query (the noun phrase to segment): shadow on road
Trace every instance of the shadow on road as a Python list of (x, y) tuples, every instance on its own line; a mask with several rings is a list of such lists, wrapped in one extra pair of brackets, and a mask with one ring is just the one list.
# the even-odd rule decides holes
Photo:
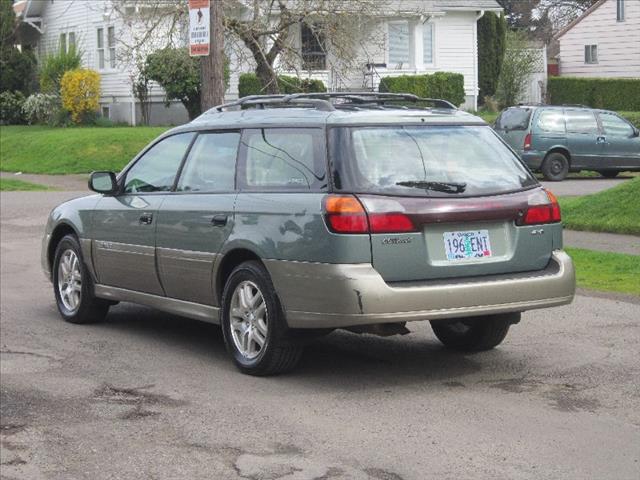
[[(293, 382), (304, 388), (305, 384), (311, 388), (330, 383), (333, 389), (347, 391), (383, 383), (392, 385), (430, 382), (441, 383), (448, 387), (465, 387), (462, 383), (456, 382), (455, 378), (481, 371), (485, 363), (509, 365), (513, 363), (513, 353), (501, 349), (474, 355), (467, 355), (445, 350), (435, 338), (426, 323), (418, 322), (409, 326), (412, 333), (406, 336), (380, 337), (369, 335), (360, 335), (338, 330), (307, 345), (302, 359), (296, 370), (286, 375), (278, 377), (278, 382)], [(176, 355), (186, 355), (205, 358), (211, 369), (229, 370), (233, 366), (226, 352), (221, 331), (218, 326), (167, 314), (143, 307), (128, 305), (113, 307), (106, 322), (95, 327), (123, 332), (128, 336), (136, 336), (135, 342), (161, 343), (166, 351), (167, 360)]]

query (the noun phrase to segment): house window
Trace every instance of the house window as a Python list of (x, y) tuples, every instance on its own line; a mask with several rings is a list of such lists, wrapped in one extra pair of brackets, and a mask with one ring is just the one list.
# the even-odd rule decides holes
[(97, 29), (97, 48), (98, 68), (103, 70), (107, 66), (112, 69), (116, 68), (116, 48), (115, 27), (108, 27), (106, 34), (106, 44), (105, 41), (105, 29), (101, 27)]
[(303, 23), (301, 26), (301, 49), (303, 69), (308, 70), (326, 70), (326, 59), (325, 40), (322, 34), (318, 29)]
[(108, 27), (108, 34), (107, 36), (108, 40), (109, 56), (109, 60), (110, 68), (116, 68), (116, 49), (115, 28), (113, 27)]
[(104, 28), (97, 28), (97, 49), (98, 69), (105, 69), (105, 60), (104, 37)]
[(423, 26), (423, 62), (426, 66), (434, 63), (433, 50), (433, 23), (424, 23)]
[(617, 21), (620, 22), (624, 21), (625, 17), (624, 6), (624, 0), (617, 0)]
[(406, 20), (401, 22), (393, 22), (388, 24), (388, 45), (389, 63), (392, 68), (401, 68), (410, 66), (410, 53), (409, 24)]
[(597, 45), (585, 45), (585, 63), (588, 64), (594, 64), (598, 63), (598, 56)]

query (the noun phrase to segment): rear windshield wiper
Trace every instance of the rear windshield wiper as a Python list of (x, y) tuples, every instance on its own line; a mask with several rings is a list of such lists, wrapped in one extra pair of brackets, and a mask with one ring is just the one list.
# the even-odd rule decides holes
[(416, 188), (441, 192), (455, 194), (464, 192), (467, 185), (466, 183), (444, 182), (422, 181), (403, 181), (399, 182), (396, 182), (396, 185), (414, 188)]

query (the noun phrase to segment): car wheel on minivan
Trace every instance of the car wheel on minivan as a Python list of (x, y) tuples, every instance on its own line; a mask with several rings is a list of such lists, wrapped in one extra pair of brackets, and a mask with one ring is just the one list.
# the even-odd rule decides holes
[(57, 307), (62, 317), (68, 322), (78, 324), (96, 323), (102, 321), (108, 312), (110, 304), (107, 300), (96, 298), (93, 293), (93, 286), (90, 275), (85, 265), (78, 239), (73, 235), (65, 235), (57, 246), (52, 267), (52, 277)]
[(511, 325), (519, 322), (521, 313), (505, 314), (449, 320), (439, 320), (431, 321), (432, 328), (437, 338), (448, 348), (464, 351), (483, 351), (492, 349), (501, 343), (506, 336)]
[(243, 263), (234, 269), (226, 282), (222, 298), (221, 320), (225, 344), (236, 365), (243, 373), (260, 376), (283, 373), (294, 368), (300, 359), (302, 352), (302, 346), (289, 337), (283, 311), (269, 275), (264, 266), (259, 261), (249, 261)]
[(565, 179), (569, 171), (569, 160), (565, 155), (559, 152), (552, 152), (546, 156), (542, 164), (541, 170), (545, 179), (551, 181), (561, 181)]

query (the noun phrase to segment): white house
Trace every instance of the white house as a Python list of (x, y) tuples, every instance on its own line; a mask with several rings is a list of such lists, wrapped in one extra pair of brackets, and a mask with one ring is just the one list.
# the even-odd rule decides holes
[(559, 62), (559, 73), (563, 76), (596, 77), (640, 77), (640, 0), (599, 0), (579, 18), (572, 22), (556, 35), (560, 45)]
[[(330, 65), (331, 50), (325, 53), (314, 48), (304, 27), (294, 29), (295, 45), (299, 48), (306, 63), (305, 76), (321, 79), (329, 90), (376, 90), (381, 78), (388, 76), (431, 73), (439, 71), (457, 72), (464, 75), (465, 108), (476, 109), (478, 100), (477, 21), (486, 11), (497, 12), (503, 11), (495, 0), (379, 0), (386, 13), (375, 20), (373, 24), (382, 41), (373, 45), (363, 45), (358, 53), (361, 65), (347, 75), (337, 75)], [(23, 43), (34, 46), (38, 57), (75, 43), (82, 50), (84, 66), (97, 70), (101, 74), (102, 84), (101, 106), (103, 115), (115, 120), (135, 124), (140, 118), (140, 109), (132, 93), (132, 81), (136, 68), (122, 61), (119, 50), (126, 34), (125, 20), (114, 12), (112, 0), (19, 0), (15, 9), (21, 20), (21, 38)], [(179, 102), (173, 102), (169, 108), (165, 108), (162, 88), (152, 84), (150, 99), (152, 103), (150, 118), (152, 123), (182, 123), (187, 120), (186, 111)], [(231, 54), (231, 82), (225, 96), (229, 101), (238, 97), (238, 78), (241, 72), (253, 71), (251, 62), (245, 60), (248, 56)], [(187, 38), (186, 27), (182, 39), (183, 45)]]

